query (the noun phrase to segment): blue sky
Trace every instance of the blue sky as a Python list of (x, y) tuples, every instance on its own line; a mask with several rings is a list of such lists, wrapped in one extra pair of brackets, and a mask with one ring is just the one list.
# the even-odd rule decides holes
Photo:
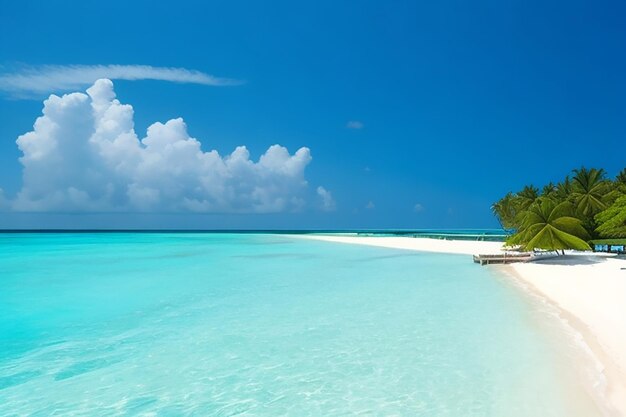
[[(76, 165), (70, 174), (36, 192), (31, 184), (55, 172), (54, 165), (29, 167), (33, 179), (28, 186), (16, 138), (31, 131), (48, 95), (87, 90), (89, 83), (76, 88), (50, 87), (50, 91), (0, 91), (0, 186), (4, 191), (4, 210), (0, 215), (0, 227), (378, 228), (473, 228), (498, 227), (488, 207), (501, 196), (524, 185), (558, 181), (572, 169), (582, 165), (604, 167), (612, 177), (626, 165), (626, 27), (623, 23), (626, 7), (622, 2), (540, 2), (536, 1), (428, 2), (238, 2), (178, 2), (105, 2), (23, 1), (4, 4), (0, 17), (0, 75), (46, 74), (50, 67), (132, 65), (186, 69), (242, 82), (220, 86), (184, 82), (112, 79), (119, 102), (133, 106), (136, 137), (143, 139), (150, 124), (183, 117), (189, 135), (201, 142), (202, 153), (216, 149), (222, 158), (243, 144), (253, 164), (274, 143), (286, 148), (291, 158), (302, 146), (309, 149), (310, 161), (303, 157), (292, 173), (263, 171), (261, 164), (245, 175), (231, 169), (227, 181), (214, 179), (212, 171), (192, 171), (211, 176), (211, 187), (231, 187), (228, 199), (200, 193), (193, 210), (176, 203), (198, 188), (197, 178), (173, 177), (168, 174), (124, 174), (113, 182), (123, 196), (97, 205), (89, 186), (72, 184), (86, 166)], [(81, 204), (67, 202), (67, 197), (42, 202), (42, 193), (65, 192), (71, 187), (80, 191)], [(131, 202), (124, 199), (131, 184), (143, 187)], [(58, 158), (83, 159), (70, 147)], [(96, 185), (101, 188), (113, 171), (104, 170)], [(171, 168), (190, 166), (195, 162), (176, 159)], [(136, 199), (153, 198), (156, 192), (160, 201), (149, 206)], [(252, 189), (263, 191), (262, 207), (251, 193)], [(176, 193), (169, 194), (163, 182), (175, 182)], [(332, 195), (325, 206), (318, 186)], [(15, 203), (21, 190), (24, 197), (27, 203)]]

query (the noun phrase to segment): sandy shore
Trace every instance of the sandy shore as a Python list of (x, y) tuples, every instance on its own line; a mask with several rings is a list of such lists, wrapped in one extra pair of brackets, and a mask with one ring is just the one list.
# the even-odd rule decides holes
[[(564, 256), (527, 263), (520, 263), (496, 267), (515, 277), (528, 285), (529, 289), (541, 295), (563, 312), (563, 317), (584, 337), (585, 341), (604, 367), (603, 372), (608, 382), (606, 397), (616, 416), (626, 416), (626, 260), (594, 254), (568, 254)], [(367, 245), (400, 249), (469, 255), (497, 253), (502, 251), (502, 244), (497, 242), (463, 241), (401, 237), (371, 237), (352, 235), (303, 235), (304, 238), (340, 243)]]
[(379, 236), (360, 236), (351, 234), (339, 235), (295, 235), (298, 237), (340, 243), (357, 244), (390, 248), (434, 252), (472, 255), (478, 253), (485, 254), (500, 253), (502, 244), (498, 242), (466, 241), (456, 240), (448, 240), (424, 238), (395, 237)]
[(589, 255), (571, 254), (566, 256), (527, 263), (518, 263), (505, 266), (504, 270), (512, 273), (550, 301), (564, 312), (564, 318), (583, 335), (586, 342), (604, 366), (603, 370), (608, 382), (607, 398), (617, 411), (615, 415), (626, 416), (626, 260), (598, 255)]

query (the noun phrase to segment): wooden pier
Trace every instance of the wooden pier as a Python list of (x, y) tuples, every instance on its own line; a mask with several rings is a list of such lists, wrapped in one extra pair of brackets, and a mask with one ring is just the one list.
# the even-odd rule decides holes
[(505, 253), (503, 254), (491, 254), (473, 255), (473, 259), (475, 263), (480, 263), (480, 265), (499, 264), (507, 264), (517, 262), (527, 262), (533, 259), (533, 255), (530, 253), (517, 253), (513, 254), (509, 253)]

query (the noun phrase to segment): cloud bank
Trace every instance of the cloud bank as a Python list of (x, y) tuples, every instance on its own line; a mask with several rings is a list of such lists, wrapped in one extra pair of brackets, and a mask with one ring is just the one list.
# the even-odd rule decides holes
[(97, 80), (103, 78), (115, 80), (159, 80), (183, 83), (192, 83), (213, 86), (228, 86), (241, 84), (243, 81), (225, 78), (220, 78), (198, 71), (181, 68), (157, 67), (142, 65), (70, 65), (66, 66), (49, 65), (34, 67), (26, 67), (17, 72), (0, 74), (0, 90), (19, 96), (31, 94), (47, 94), (52, 91), (66, 91), (79, 89), (92, 84)]
[(199, 141), (188, 134), (184, 121), (180, 118), (152, 124), (141, 140), (134, 131), (133, 107), (117, 101), (111, 80), (100, 79), (84, 93), (72, 93), (61, 96), (52, 95), (44, 102), (43, 115), (36, 120), (32, 131), (18, 137), (17, 144), (23, 155), (20, 159), (23, 169), (23, 184), (15, 199), (10, 202), (14, 211), (127, 211), (253, 213), (264, 213), (299, 210), (304, 206), (307, 183), (303, 172), (311, 160), (310, 150), (303, 146), (293, 154), (280, 145), (273, 145), (256, 161), (251, 160), (246, 146), (237, 147), (230, 155), (222, 156), (215, 150), (204, 152)]

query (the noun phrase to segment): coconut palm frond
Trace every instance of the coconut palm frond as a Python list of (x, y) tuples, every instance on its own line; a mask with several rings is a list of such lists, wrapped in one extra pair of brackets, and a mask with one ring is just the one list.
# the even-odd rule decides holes
[(571, 249), (584, 250), (591, 250), (586, 242), (590, 237), (580, 219), (572, 216), (574, 209), (568, 201), (559, 203), (552, 198), (541, 197), (528, 208), (522, 226), (518, 232), (507, 241), (508, 244), (520, 245), (526, 250), (540, 249), (551, 250)]
[(595, 218), (599, 225), (596, 230), (602, 237), (609, 238), (619, 238), (626, 237), (626, 195), (616, 199), (616, 201), (609, 207), (605, 210), (597, 214)]

